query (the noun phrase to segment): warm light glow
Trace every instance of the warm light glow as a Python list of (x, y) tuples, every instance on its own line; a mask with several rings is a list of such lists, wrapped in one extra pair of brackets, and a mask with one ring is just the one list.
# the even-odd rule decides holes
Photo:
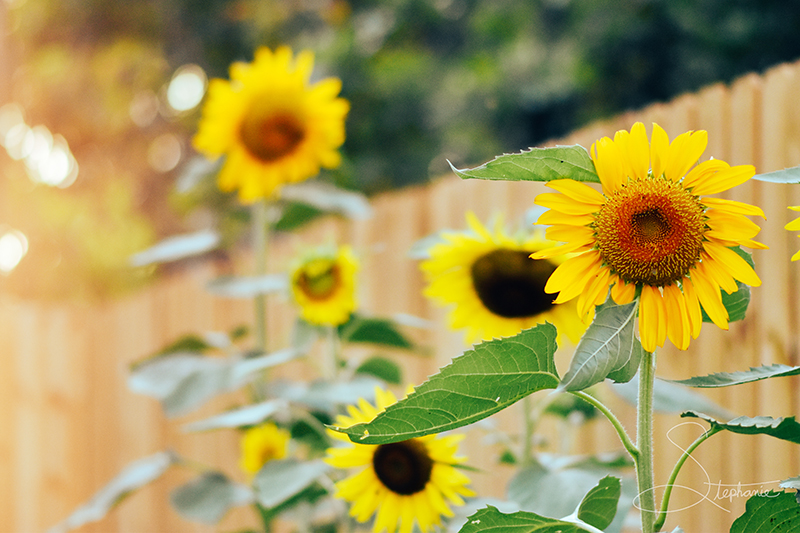
[(159, 108), (159, 102), (155, 93), (150, 90), (144, 90), (137, 93), (131, 102), (129, 109), (129, 115), (134, 123), (139, 127), (144, 128), (150, 125), (154, 121), (158, 114)]
[(28, 242), (26, 236), (21, 232), (14, 230), (7, 230), (0, 238), (0, 273), (7, 274), (11, 272), (20, 262), (27, 252), (28, 248)]
[(182, 153), (180, 140), (173, 134), (168, 133), (161, 135), (153, 140), (148, 149), (147, 160), (152, 169), (158, 172), (167, 172), (175, 168), (180, 161)]
[(11, 129), (21, 124), (25, 124), (22, 107), (15, 103), (9, 103), (0, 107), (0, 142), (4, 147), (6, 144), (6, 137)]
[(194, 108), (201, 102), (206, 90), (207, 80), (206, 74), (201, 67), (193, 64), (181, 66), (174, 74), (168, 86), (166, 95), (168, 103), (172, 109), (178, 112), (183, 112), (188, 111)]

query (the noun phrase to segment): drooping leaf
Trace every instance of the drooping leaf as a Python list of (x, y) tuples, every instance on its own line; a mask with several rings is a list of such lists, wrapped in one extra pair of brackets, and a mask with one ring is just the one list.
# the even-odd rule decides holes
[(575, 420), (574, 417), (579, 416), (582, 421), (587, 421), (592, 419), (598, 415), (597, 409), (591, 404), (576, 395), (568, 394), (559, 394), (553, 401), (549, 402), (545, 410), (545, 414), (556, 416), (565, 419)]
[[(641, 355), (640, 351), (636, 350), (634, 330), (637, 305), (635, 301), (621, 306), (610, 302), (598, 308), (595, 318), (581, 339), (576, 349), (568, 370), (558, 387), (559, 391), (580, 391), (600, 382), (610, 375), (629, 368), (631, 360), (636, 354)], [(634, 376), (625, 371), (620, 377), (627, 377), (629, 381)]]
[(495, 533), (585, 533), (584, 529), (575, 524), (551, 518), (544, 517), (534, 513), (521, 511), (509, 514), (501, 513), (496, 507), (488, 506), (469, 517), (458, 533), (476, 533), (488, 531)]
[(681, 417), (687, 417), (700, 418), (706, 421), (713, 427), (717, 427), (734, 433), (750, 435), (763, 434), (791, 442), (800, 444), (800, 425), (796, 422), (794, 417), (782, 418), (775, 418), (763, 416), (755, 417), (747, 417), (743, 416), (733, 419), (726, 423), (720, 422), (705, 414), (693, 411), (689, 411), (681, 414)]
[(355, 220), (366, 220), (372, 216), (373, 211), (366, 196), (359, 192), (339, 188), (332, 184), (320, 181), (311, 180), (305, 182), (287, 185), (281, 189), (281, 199), (308, 205), (324, 212), (334, 212)]
[(259, 470), (254, 480), (254, 488), (257, 501), (263, 506), (269, 509), (275, 507), (302, 491), (330, 469), (328, 465), (320, 460), (301, 462), (295, 459), (269, 461)]
[(781, 481), (780, 486), (781, 488), (792, 489), (800, 490), (800, 476), (798, 476)]
[(253, 490), (246, 486), (232, 481), (220, 472), (205, 472), (195, 479), (171, 492), (170, 501), (174, 508), (187, 519), (207, 524), (217, 524), (231, 508), (251, 504), (254, 500)]
[(556, 388), (559, 380), (553, 357), (556, 350), (556, 328), (549, 322), (524, 331), (513, 337), (481, 343), (455, 359), (404, 399), (389, 407), (369, 423), (355, 425), (349, 428), (334, 428), (348, 435), (353, 442), (372, 444), (395, 442), (462, 427), (487, 417), (509, 406), (525, 396), (540, 390)]
[[(729, 322), (744, 320), (751, 296), (750, 287), (738, 281), (737, 282), (738, 290), (730, 294), (721, 289), (722, 302), (728, 313), (729, 317)], [(747, 262), (751, 267), (755, 268), (754, 262), (750, 253), (744, 250), (739, 246), (730, 248)], [(701, 305), (702, 318), (704, 322), (712, 322), (712, 321)]]
[(243, 357), (238, 355), (225, 358), (217, 357), (201, 357), (195, 354), (185, 353), (178, 353), (166, 355), (150, 362), (146, 362), (134, 368), (128, 379), (128, 387), (134, 392), (153, 397), (161, 401), (165, 414), (169, 417), (178, 416), (189, 412), (217, 394), (232, 391), (240, 387), (253, 378), (258, 371), (284, 363), (299, 356), (301, 352), (293, 349), (288, 349), (270, 354), (253, 357)]
[(360, 398), (373, 401), (375, 388), (383, 386), (382, 382), (370, 376), (360, 375), (348, 381), (337, 382), (317, 381), (311, 383), (303, 382), (274, 382), (271, 389), (273, 394), (288, 401), (301, 404), (313, 409), (323, 412), (335, 412), (340, 405), (356, 404)]
[(752, 179), (768, 182), (775, 183), (795, 184), (800, 183), (800, 166), (796, 166), (781, 170), (755, 175)]
[(698, 376), (683, 380), (668, 380), (674, 383), (697, 388), (710, 388), (725, 387), (777, 377), (786, 377), (800, 374), (800, 366), (791, 366), (779, 364), (775, 364), (767, 366), (752, 367), (747, 371), (741, 371), (729, 373), (722, 372), (718, 373), (714, 373), (704, 376)]
[(301, 227), (324, 214), (324, 211), (303, 203), (291, 202), (285, 202), (281, 210), (281, 216), (273, 225), (274, 231), (287, 232), (291, 232)]
[(132, 266), (139, 267), (154, 264), (174, 261), (202, 254), (214, 249), (221, 243), (219, 234), (211, 230), (203, 230), (198, 232), (170, 237), (147, 249), (132, 255), (129, 261)]
[(89, 523), (99, 521), (104, 517), (123, 499), (132, 492), (157, 479), (173, 464), (179, 459), (171, 452), (160, 452), (138, 460), (130, 464), (110, 482), (93, 496), (88, 502), (78, 508), (65, 520), (49, 529), (47, 533), (63, 533)]
[(402, 370), (398, 364), (391, 360), (383, 357), (379, 357), (375, 356), (368, 359), (359, 365), (355, 371), (358, 374), (364, 374), (371, 375), (389, 383), (398, 385), (402, 383)]
[[(705, 396), (679, 384), (672, 383), (656, 378), (654, 385), (654, 393), (653, 404), (655, 412), (668, 413), (680, 413), (686, 411), (696, 411), (710, 413), (716, 416), (727, 420), (736, 416), (735, 414), (713, 402)], [(629, 382), (611, 385), (612, 390), (630, 404), (636, 406), (638, 399), (638, 375)]]
[(473, 178), (493, 180), (532, 181), (547, 181), (559, 179), (570, 179), (578, 181), (599, 183), (599, 178), (595, 170), (594, 164), (585, 148), (578, 145), (541, 148), (535, 148), (519, 153), (501, 155), (490, 161), (472, 169), (457, 169), (451, 165), (452, 170), (461, 178)]
[(735, 520), (731, 526), (730, 533), (796, 533), (800, 528), (800, 507), (793, 492), (770, 491), (752, 496), (747, 500), (745, 513)]
[(213, 417), (188, 424), (183, 427), (184, 431), (188, 432), (205, 431), (223, 428), (236, 428), (258, 424), (269, 418), (274, 414), (288, 408), (288, 404), (283, 399), (277, 399), (246, 406), (242, 408), (231, 410)]
[(355, 343), (367, 343), (405, 349), (409, 349), (413, 347), (413, 343), (405, 337), (391, 320), (379, 318), (370, 318), (353, 314), (350, 320), (346, 323), (339, 326), (339, 334), (342, 342)]
[(288, 277), (284, 274), (271, 274), (273, 275), (255, 276), (227, 276), (214, 279), (206, 285), (206, 289), (212, 294), (222, 297), (231, 298), (248, 299), (261, 294), (267, 294), (285, 291), (288, 287)]
[(618, 478), (611, 476), (606, 476), (594, 487), (586, 494), (579, 507), (577, 516), (581, 520), (601, 530), (606, 529), (613, 521), (617, 511), (617, 507), (621, 493), (621, 483)]

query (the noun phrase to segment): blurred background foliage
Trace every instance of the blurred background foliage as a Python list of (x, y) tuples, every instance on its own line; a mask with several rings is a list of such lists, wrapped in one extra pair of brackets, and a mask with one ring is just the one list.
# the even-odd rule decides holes
[[(226, 77), (231, 61), (251, 61), (255, 47), (288, 44), (316, 52), (315, 77), (336, 76), (343, 80), (342, 95), (351, 101), (343, 166), (322, 178), (370, 194), (427, 181), (448, 172), (447, 159), (457, 166), (477, 165), (501, 153), (518, 151), (558, 137), (586, 123), (736, 76), (800, 57), (800, 0), (117, 0), (5, 0), (0, 3), (0, 22), (5, 28), (0, 46), (0, 104), (16, 102), (28, 125), (41, 125), (67, 143), (80, 171), (71, 186), (52, 187), (33, 179), (20, 154), (0, 150), (0, 230), (11, 228), (26, 235), (28, 256), (0, 277), (1, 289), (29, 298), (96, 298), (121, 293), (146, 279), (148, 271), (131, 272), (126, 258), (155, 240), (208, 222), (207, 217), (185, 217), (204, 199), (219, 206), (232, 206), (230, 199), (174, 194), (175, 185), (195, 158), (189, 143), (199, 117), (199, 106), (176, 110), (167, 99), (170, 81), (184, 65), (196, 64), (210, 77)], [(0, 142), (8, 135), (9, 123), (0, 113)]]

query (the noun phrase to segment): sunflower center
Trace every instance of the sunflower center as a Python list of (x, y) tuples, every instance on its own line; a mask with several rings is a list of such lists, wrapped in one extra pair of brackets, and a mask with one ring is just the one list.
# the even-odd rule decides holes
[(498, 249), (480, 257), (472, 264), (471, 273), (474, 288), (483, 305), (494, 314), (506, 318), (519, 318), (537, 315), (550, 309), (553, 305), (554, 296), (545, 293), (544, 288), (549, 277), (555, 269), (555, 265), (546, 260), (534, 260), (529, 258), (530, 252), (516, 250)]
[(600, 253), (604, 261), (623, 279), (629, 283), (664, 286), (681, 279), (699, 259), (703, 246), (703, 236), (706, 230), (704, 209), (698, 198), (677, 184), (664, 179), (641, 179), (630, 182), (614, 193), (596, 215), (594, 224), (595, 236)]
[(241, 124), (240, 133), (243, 144), (252, 155), (263, 162), (272, 162), (290, 153), (301, 143), (305, 136), (304, 128), (297, 118), (289, 114), (271, 114), (264, 116), (258, 113), (254, 113), (245, 118)]
[(338, 266), (333, 260), (325, 259), (318, 259), (311, 262), (304, 267), (297, 280), (298, 285), (302, 291), (309, 299), (316, 300), (324, 300), (330, 297), (340, 284), (341, 274)]
[(373, 456), (372, 464), (376, 475), (383, 485), (394, 493), (402, 495), (410, 495), (422, 491), (430, 480), (433, 467), (433, 462), (424, 444), (414, 439), (403, 442), (379, 445)]

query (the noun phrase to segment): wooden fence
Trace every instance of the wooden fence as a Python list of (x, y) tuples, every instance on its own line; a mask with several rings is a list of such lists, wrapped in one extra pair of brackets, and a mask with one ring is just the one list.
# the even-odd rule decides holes
[[(238, 443), (235, 432), (184, 435), (179, 426), (230, 404), (231, 399), (220, 399), (185, 420), (167, 421), (154, 400), (132, 394), (125, 386), (127, 365), (187, 332), (224, 331), (251, 320), (250, 302), (212, 298), (201, 287), (216, 274), (214, 265), (206, 263), (160, 281), (131, 297), (94, 307), (44, 304), (0, 298), (0, 532), (39, 532), (60, 521), (132, 460), (167, 448), (235, 475)], [(497, 211), (505, 211), (507, 221), (519, 220), (543, 187), (533, 183), (462, 181), (450, 175), (426, 187), (403, 190), (374, 198), (375, 218), (364, 222), (325, 221), (300, 234), (274, 242), (271, 268), (283, 269), (296, 242), (316, 243), (331, 237), (353, 245), (362, 258), (361, 309), (377, 315), (408, 313), (431, 319), (443, 327), (414, 333), (421, 343), (433, 348), (433, 358), (399, 355), (410, 381), (418, 383), (463, 350), (462, 335), (443, 329), (445, 313), (421, 297), (422, 279), (416, 262), (406, 256), (410, 246), (421, 237), (443, 228), (463, 229), (466, 209), (485, 220)], [(735, 164), (754, 163), (760, 173), (800, 164), (800, 64), (791, 64), (739, 79), (729, 86), (715, 85), (698, 92), (591, 125), (557, 142), (589, 146), (596, 138), (630, 126), (635, 120), (660, 123), (671, 137), (690, 129), (708, 129), (710, 142), (706, 154)], [(763, 286), (755, 289), (747, 320), (732, 325), (728, 334), (707, 323), (697, 341), (684, 353), (669, 347), (659, 352), (658, 375), (669, 378), (682, 378), (717, 371), (734, 371), (769, 363), (798, 364), (798, 273), (800, 265), (788, 262), (800, 242), (782, 227), (792, 216), (785, 206), (800, 204), (800, 187), (750, 182), (731, 191), (729, 197), (761, 205), (768, 215), (759, 237), (771, 249), (754, 253)], [(699, 449), (678, 480), (687, 489), (675, 490), (673, 509), (687, 508), (669, 517), (667, 531), (679, 524), (690, 532), (725, 531), (744, 507), (744, 497), (721, 498), (726, 485), (742, 484), (742, 489), (776, 488), (774, 481), (800, 473), (798, 446), (763, 437), (720, 435)], [(185, 522), (168, 507), (168, 492), (194, 473), (177, 470), (133, 496), (103, 521), (80, 529), (86, 532), (172, 532), (217, 530)], [(798, 378), (786, 378), (707, 392), (707, 396), (739, 415), (791, 416), (799, 410)], [(656, 482), (665, 482), (672, 464), (701, 430), (696, 426), (675, 427), (683, 421), (674, 415), (660, 415), (656, 424)], [(485, 472), (474, 476), (474, 484), (482, 495), (501, 496), (513, 468), (496, 465), (497, 449), (471, 437), (465, 450)], [(576, 433), (571, 452), (620, 450), (616, 435), (605, 420), (593, 421)], [(293, 316), (287, 303), (273, 300), (269, 306), (271, 342), (279, 349)], [(230, 513), (218, 530), (229, 531), (256, 523), (248, 509)], [(626, 427), (633, 428), (633, 411), (608, 393), (608, 402), (620, 410)], [(513, 408), (499, 422), (512, 429), (509, 418), (518, 415)], [(295, 367), (296, 372), (311, 373), (313, 368)]]

